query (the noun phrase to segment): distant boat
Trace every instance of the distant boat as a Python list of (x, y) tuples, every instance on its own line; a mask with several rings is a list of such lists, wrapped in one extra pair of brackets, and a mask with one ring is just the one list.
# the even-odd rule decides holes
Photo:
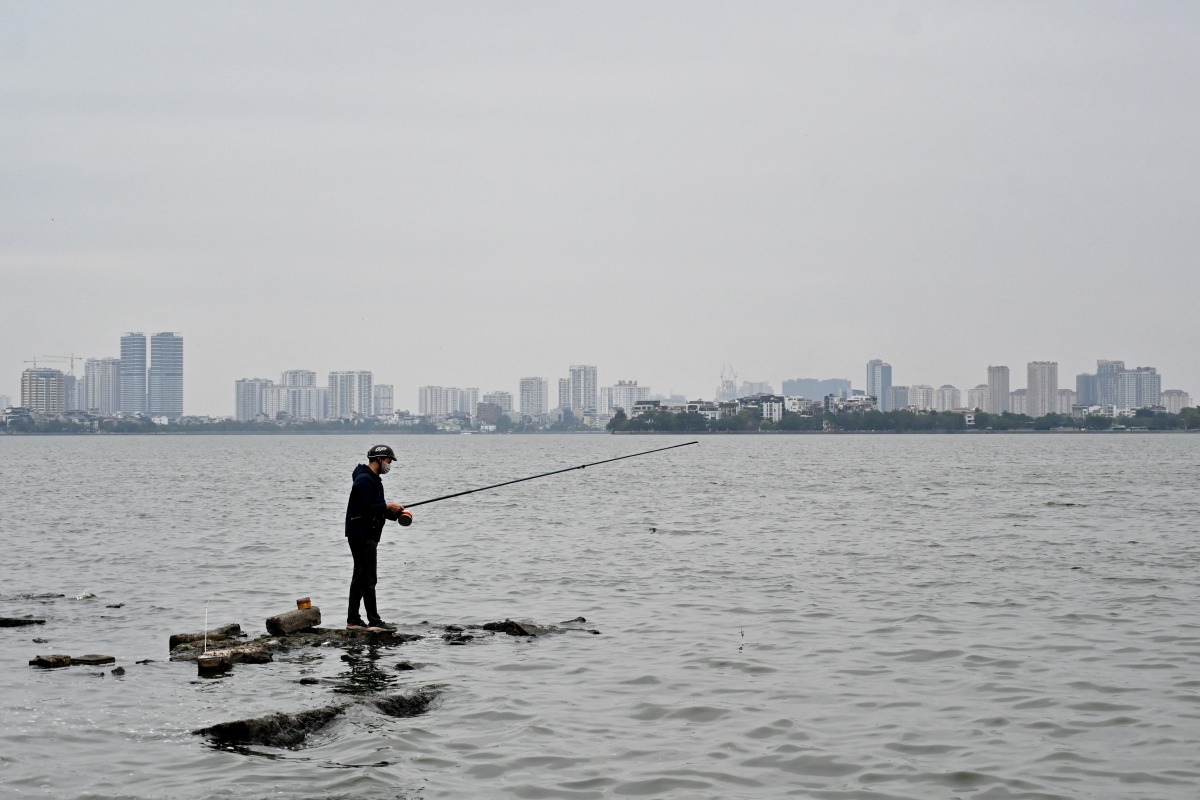
[(471, 431), (460, 431), (461, 435), (471, 435), (475, 432)]

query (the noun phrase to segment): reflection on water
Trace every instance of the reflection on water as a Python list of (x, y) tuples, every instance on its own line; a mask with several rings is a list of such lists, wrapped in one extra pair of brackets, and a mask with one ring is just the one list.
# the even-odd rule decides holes
[(380, 694), (398, 685), (398, 679), (394, 672), (390, 674), (380, 664), (380, 647), (370, 644), (361, 645), (353, 644), (346, 647), (346, 652), (339, 657), (346, 667), (333, 678), (335, 693), (359, 696)]

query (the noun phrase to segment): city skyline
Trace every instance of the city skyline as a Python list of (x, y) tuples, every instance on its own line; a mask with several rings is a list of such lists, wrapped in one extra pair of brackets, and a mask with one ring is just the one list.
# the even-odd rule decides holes
[[(1013, 390), (1029, 390), (1038, 365), (1040, 374), (1048, 378), (1045, 369), (1054, 367), (1053, 383), (1032, 410), (1054, 410), (1060, 406), (1055, 396), (1059, 388), (1076, 392), (1080, 378), (1092, 378), (1092, 396), (1085, 387), (1078, 400), (1085, 404), (1094, 399), (1102, 405), (1134, 403), (1151, 404), (1148, 399), (1170, 390), (1196, 397), (1188, 388), (1162, 382), (1162, 374), (1152, 365), (1138, 365), (1126, 369), (1124, 360), (1095, 359), (1094, 373), (1083, 371), (1067, 374), (1060, 370), (1057, 362), (1029, 361), (1016, 374), (1028, 373), (1025, 388), (1012, 383), (1013, 369), (1008, 365), (987, 365), (983, 382), (974, 385), (893, 380), (893, 364), (878, 358), (866, 361), (866, 373), (861, 382), (835, 376), (814, 377), (801, 375), (775, 380), (746, 380), (735, 372), (730, 373), (743, 394), (784, 393), (785, 384), (842, 385), (878, 398), (881, 411), (907, 406), (912, 392), (927, 392), (929, 397), (910, 404), (942, 410), (953, 407), (1011, 410), (1009, 404)], [(331, 370), (327, 372), (298, 368), (277, 371), (279, 378), (236, 378), (229, 411), (202, 411), (183, 407), (188, 390), (173, 393), (170, 409), (149, 410), (150, 365), (135, 373), (145, 376), (134, 389), (142, 399), (129, 402), (117, 391), (121, 412), (176, 416), (205, 416), (244, 418), (241, 383), (266, 384), (279, 388), (299, 386), (331, 389), (331, 383), (317, 384), (320, 375), (338, 379), (340, 389), (325, 399), (327, 415), (348, 418), (366, 408), (378, 408), (373, 385), (379, 384), (394, 409), (422, 413), (424, 389), (442, 387), (429, 384), (415, 387), (410, 401), (394, 384), (378, 382), (374, 370)], [(570, 364), (564, 377), (549, 375), (514, 379), (513, 386), (465, 386), (478, 394), (503, 393), (519, 400), (525, 392), (524, 380), (543, 380), (548, 410), (560, 407), (605, 409), (615, 404), (609, 397), (627, 382), (638, 390), (619, 393), (623, 399), (638, 399), (682, 397), (688, 400), (718, 400), (719, 387), (694, 395), (662, 389), (643, 379), (624, 377), (609, 382), (600, 377), (600, 366)], [(96, 372), (74, 377), (94, 394), (103, 385), (112, 394), (113, 367), (120, 359), (71, 356), (68, 363), (82, 362)], [(164, 332), (150, 337), (149, 341), (159, 340), (162, 352), (174, 367), (171, 380), (186, 383), (186, 370), (182, 370), (182, 336)], [(148, 341), (143, 333), (123, 334), (120, 349), (131, 360), (146, 365), (137, 348)], [(305, 417), (314, 413), (316, 396), (308, 392), (302, 408), (288, 407), (283, 399), (265, 401), (268, 407)], [(254, 392), (244, 403), (261, 405), (262, 384)], [(949, 406), (946, 391), (958, 391), (960, 405)], [(14, 394), (0, 391), (0, 396), (21, 398), (20, 383)], [(558, 394), (552, 397), (549, 386), (561, 383)], [(976, 404), (971, 404), (971, 392), (982, 392)], [(1141, 384), (1151, 375), (1155, 380), (1144, 389)], [(129, 385), (128, 376), (120, 375), (121, 386)], [(477, 396), (462, 409), (479, 400)], [(92, 408), (102, 408), (99, 400)]]
[(893, 365), (893, 385), (972, 388), (986, 381), (986, 365), (1008, 365), (1018, 386), (1030, 361), (1056, 361), (1061, 387), (1103, 358), (1156, 367), (1169, 387), (1200, 394), (1194, 304), (1200, 233), (1188, 214), (1200, 205), (1200, 163), (1192, 133), (1200, 123), (1197, 4), (859, 5), (763, 1), (752, 13), (723, 3), (641, 4), (378, 5), (352, 13), (337, 5), (231, 6), (218, 16), (202, 6), (170, 4), (152, 13), (122, 1), (100, 4), (11, 3), (0, 38), (0, 172), (6, 213), (0, 215), (0, 393), (16, 398), (25, 361), (68, 353), (117, 358), (107, 343), (113, 330), (180, 331), (188, 338), (185, 413), (232, 415), (232, 381), (301, 366), (316, 372), (371, 370), (405, 408), (424, 384), (518, 391), (522, 375), (564, 379), (571, 364), (598, 365), (602, 384), (635, 379), (664, 395), (711, 396), (727, 363), (746, 381), (775, 383), (803, 377), (864, 380), (863, 364), (874, 357)]

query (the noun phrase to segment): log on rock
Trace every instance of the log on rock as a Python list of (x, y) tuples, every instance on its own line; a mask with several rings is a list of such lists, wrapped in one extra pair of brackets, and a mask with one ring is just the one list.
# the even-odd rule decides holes
[(51, 668), (66, 667), (71, 665), (72, 661), (70, 655), (60, 654), (50, 654), (48, 655), (38, 655), (29, 661), (29, 665), (45, 668)]
[(299, 609), (268, 618), (266, 622), (266, 627), (269, 633), (276, 636), (282, 636), (315, 627), (321, 623), (320, 609), (316, 606), (306, 609)]
[(36, 625), (45, 623), (45, 619), (19, 618), (14, 618), (0, 617), (0, 627), (18, 627)]
[(256, 641), (243, 644), (204, 651), (202, 644), (193, 642), (182, 644), (172, 652), (170, 657), (172, 661), (195, 661), (204, 656), (218, 656), (226, 658), (232, 663), (267, 663), (273, 660), (271, 652), (263, 641)]
[(210, 641), (222, 641), (229, 638), (241, 636), (242, 632), (240, 625), (234, 623), (221, 626), (205, 632), (185, 633), (175, 634), (169, 637), (169, 649), (172, 650), (180, 644), (198, 641), (204, 641), (206, 637)]

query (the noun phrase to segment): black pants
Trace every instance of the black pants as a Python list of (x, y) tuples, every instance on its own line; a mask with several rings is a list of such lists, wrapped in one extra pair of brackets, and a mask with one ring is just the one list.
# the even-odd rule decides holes
[(362, 622), (359, 612), (360, 602), (364, 604), (368, 622), (373, 622), (381, 619), (377, 610), (375, 588), (377, 581), (377, 550), (378, 542), (368, 539), (356, 537), (347, 537), (353, 559), (353, 572), (350, 586), (347, 622)]

